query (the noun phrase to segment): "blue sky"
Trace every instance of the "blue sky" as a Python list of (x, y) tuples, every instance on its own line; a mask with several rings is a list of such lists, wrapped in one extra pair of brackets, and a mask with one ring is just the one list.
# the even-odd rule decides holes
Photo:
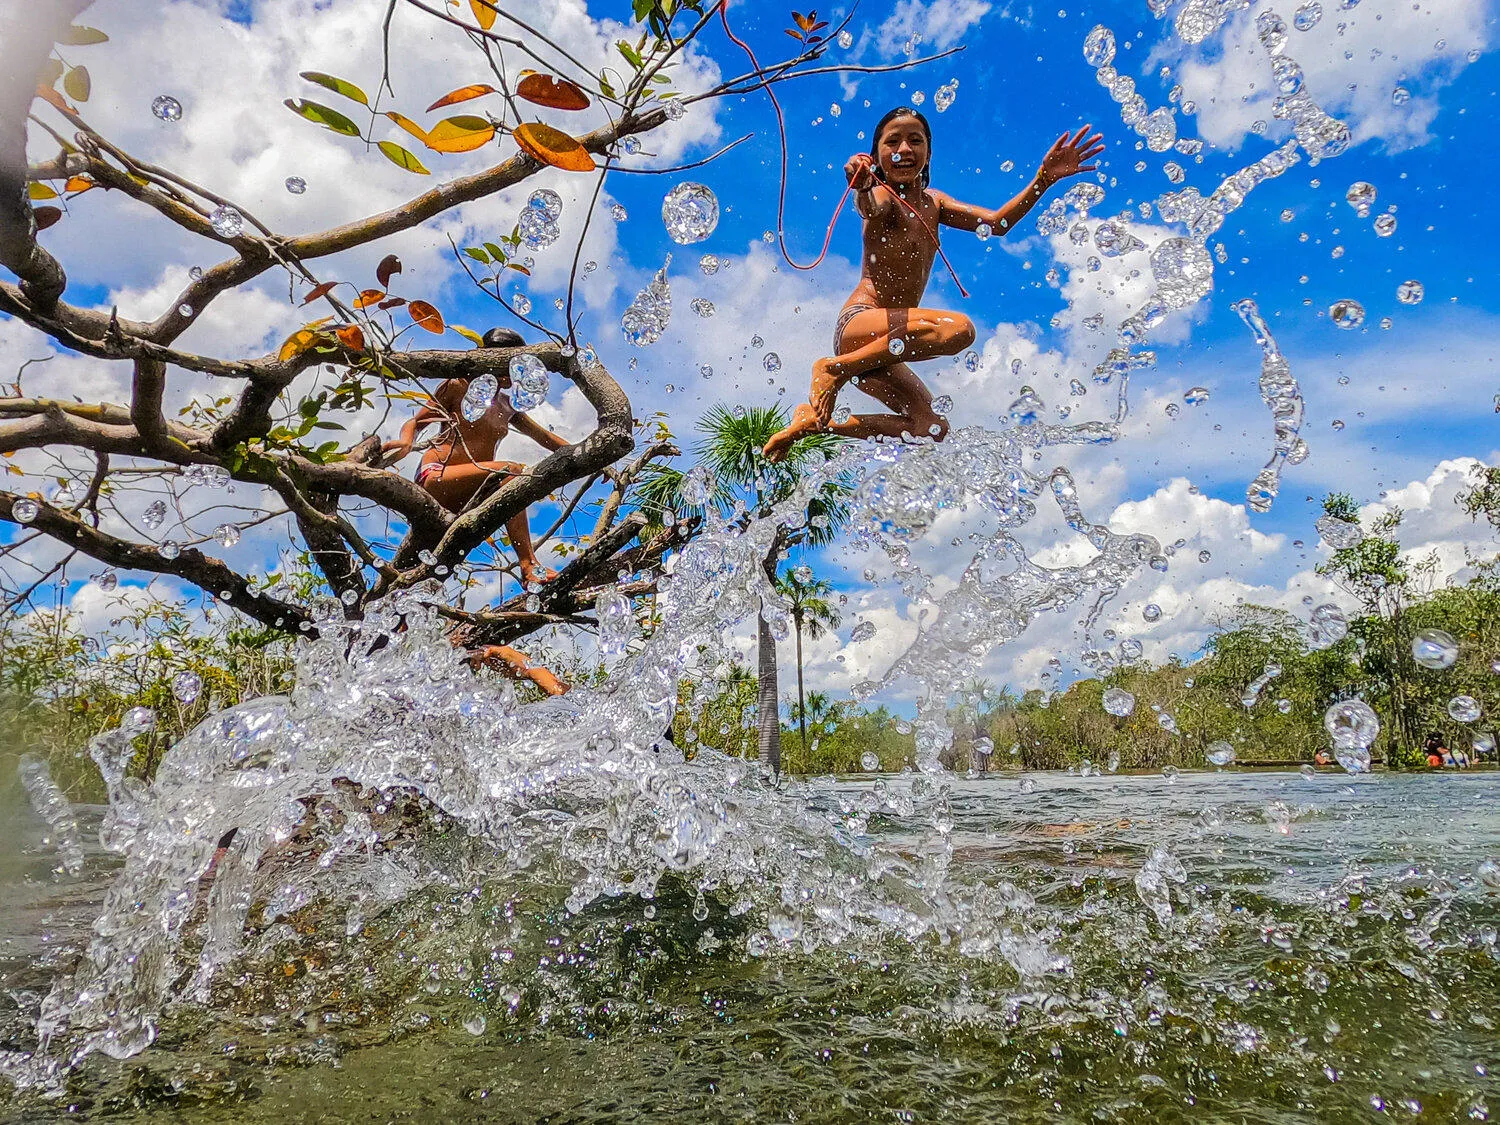
[[(1157, 369), (1137, 374), (1123, 441), (1072, 461), (1086, 512), (1188, 542), (1180, 559), (1210, 548), (1212, 564), (1184, 563), (1124, 594), (1117, 607), (1155, 659), (1197, 648), (1211, 619), (1244, 598), (1298, 609), (1305, 593), (1327, 593), (1307, 572), (1318, 560), (1315, 500), (1333, 488), (1410, 507), (1409, 545), (1439, 548), (1450, 571), (1486, 538), (1453, 517), (1462, 456), (1494, 461), (1500, 302), (1487, 260), (1496, 162), (1486, 127), (1497, 85), (1491, 4), (1366, 0), (1347, 10), (1333, 0), (1311, 31), (1291, 31), (1286, 51), (1302, 63), (1312, 96), (1351, 127), (1356, 143), (1344, 155), (1261, 184), (1213, 240), (1226, 249), (1209, 296), (1163, 326)], [(1255, 45), (1253, 17), (1272, 8), (1291, 21), (1294, 4), (1254, 3), (1199, 46), (1185, 44), (1165, 21), (1138, 3), (1036, 9), (972, 0), (862, 4), (852, 49), (831, 54), (863, 65), (895, 62), (912, 32), (923, 34), (918, 53), (962, 44), (961, 53), (902, 73), (801, 79), (781, 86), (791, 158), (786, 233), (795, 257), (811, 260), (844, 184), (842, 166), (885, 109), (922, 93), (934, 131), (933, 185), (963, 200), (996, 206), (1020, 190), (1053, 138), (1088, 121), (1105, 134), (1105, 196), (1091, 223), (1174, 190), (1162, 167), (1171, 158), (1206, 197), (1224, 176), (1263, 156), (1288, 135), (1268, 111), (1269, 63)], [(776, 123), (763, 93), (696, 107), (627, 162), (645, 167), (695, 159), (747, 132), (755, 137), (705, 168), (677, 176), (612, 176), (605, 190), (631, 217), (592, 232), (588, 252), (606, 266), (583, 286), (586, 334), (631, 393), (639, 415), (665, 409), (680, 436), (715, 402), (795, 402), (857, 273), (858, 217), (841, 217), (828, 261), (813, 274), (793, 272), (759, 236), (776, 225)], [(189, 59), (155, 45), (157, 20), (104, 8), (88, 17), (114, 36), (95, 63), (94, 119), (131, 148), (224, 187), (290, 229), (311, 229), (397, 200), (415, 185), (373, 155), (291, 118), (279, 99), (306, 94), (298, 69), (335, 70), (373, 89), (379, 76), (370, 2), (237, 1), (231, 8), (190, 2), (161, 5), (158, 14), (199, 46)], [(1081, 326), (1087, 312), (1105, 311), (1106, 330), (1150, 287), (1146, 253), (1112, 260), (1092, 276), (1063, 237), (1042, 238), (1030, 217), (1005, 241), (946, 231), (945, 248), (972, 295), (965, 301), (938, 267), (927, 303), (962, 310), (977, 323), (984, 367), (971, 375), (949, 360), (919, 366), (935, 393), (954, 396), (953, 424), (995, 426), (1024, 379), (1053, 407), (1068, 401), (1067, 380), (1087, 377), (1113, 335)], [(56, 236), (80, 298), (148, 310), (170, 295), (205, 251), (109, 201)], [(860, 578), (866, 560), (837, 547), (811, 560), (849, 598), (844, 629), (810, 651), (811, 682), (837, 691), (893, 658), (915, 629), (909, 604)], [(1271, 420), (1256, 391), (1260, 355), (1231, 306), (1245, 296), (1258, 301), (1303, 388), (1310, 459), (1285, 471), (1282, 494), (1267, 515), (1245, 512), (1244, 489), (1271, 452)], [(480, 328), (506, 320), (455, 275), (444, 234), (465, 240), (507, 231), (526, 191), (487, 202), (399, 241), (410, 283), (437, 297), (450, 318)], [(1179, 82), (1198, 113), (1177, 113), (1179, 136), (1204, 140), (1203, 159), (1142, 151), (1080, 52), (1085, 34), (1102, 21), (1121, 44), (1114, 64), (1155, 109)], [(232, 302), (189, 343), (247, 356), (274, 345), (297, 318), (272, 284)], [(402, 104), (425, 104), (449, 86), (479, 79), (452, 39), (413, 17), (396, 77)], [(675, 313), (667, 335), (652, 349), (631, 349), (618, 332), (619, 313), (671, 251)], [(719, 229), (699, 246), (673, 245), (659, 220), (662, 194), (686, 177), (709, 184), (722, 203)], [(584, 50), (607, 52), (628, 4), (520, 4)], [(1073, 621), (1047, 625), (990, 660), (994, 677), (1028, 687), (1049, 654), (1085, 643)], [(790, 47), (785, 12), (741, 2), (731, 10), (736, 29), (767, 59)], [(745, 68), (740, 52), (712, 28), (681, 79), (688, 90)], [(55, 364), (57, 386), (84, 397), (120, 397), (119, 375), (71, 358)], [(562, 290), (566, 237), (539, 258), (529, 293), (540, 311)], [(968, 561), (941, 529), (923, 559), (942, 584)], [(180, 127), (163, 127), (141, 111), (159, 89), (179, 94), (188, 110)], [(587, 416), (557, 391), (538, 416), (577, 437)], [(0, 322), (0, 362), (41, 353), (26, 329)], [(284, 537), (249, 535), (236, 551), (243, 566), (269, 565)], [(565, 196), (564, 234), (582, 211), (582, 182), (552, 172), (541, 180)], [(1368, 311), (1361, 329), (1343, 332), (1327, 318), (1330, 303), (1352, 297)], [(1356, 179), (1377, 186), (1373, 214), (1361, 219), (1343, 198)], [(493, 152), (433, 164), (439, 177), (483, 167)], [(769, 378), (749, 340), (758, 333), (785, 365)], [(875, 643), (852, 647), (847, 633), (858, 619), (881, 625)], [(1139, 604), (1151, 597), (1168, 612), (1156, 627), (1140, 630)], [(1420, 306), (1399, 305), (1395, 288), (1409, 278), (1426, 286)], [(727, 259), (731, 268), (707, 279), (695, 267), (705, 251)], [(934, 112), (934, 90), (954, 78), (960, 85), (952, 108)], [(1370, 221), (1395, 205), (1396, 233), (1377, 238)], [(307, 178), (309, 194), (291, 200), (279, 187), (290, 173)], [(1153, 216), (1138, 223), (1143, 242), (1175, 233)], [(702, 294), (718, 306), (713, 319), (696, 319), (687, 302)], [(1104, 416), (1104, 396), (1095, 391), (1072, 418)], [(1182, 405), (1182, 391), (1199, 384), (1212, 392), (1205, 405)], [(75, 583), (71, 591), (97, 619), (100, 596)], [(367, 273), (376, 254), (339, 264), (348, 277)], [(1249, 130), (1257, 116), (1270, 122), (1267, 137)]]

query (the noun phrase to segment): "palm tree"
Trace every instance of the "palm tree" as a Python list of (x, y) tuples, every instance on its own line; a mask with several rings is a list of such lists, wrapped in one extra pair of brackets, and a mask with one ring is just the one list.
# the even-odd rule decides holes
[[(774, 505), (786, 499), (814, 466), (833, 457), (845, 439), (829, 433), (813, 433), (795, 443), (784, 461), (768, 463), (760, 451), (769, 438), (787, 424), (786, 414), (779, 406), (730, 408), (716, 405), (696, 423), (698, 431), (705, 435), (694, 450), (699, 465), (706, 467), (715, 482), (712, 503), (728, 518), (743, 504), (742, 523), (768, 514)], [(848, 519), (852, 481), (830, 480), (808, 505), (803, 525), (797, 528), (779, 527), (762, 564), (768, 581), (775, 582), (777, 561), (785, 549), (803, 543), (817, 548), (832, 541)], [(759, 754), (773, 774), (780, 770), (780, 738), (776, 643), (763, 610), (758, 619), (758, 684)], [(679, 509), (681, 476), (651, 483), (649, 504)]]
[[(960, 717), (968, 720), (972, 725), (971, 742), (976, 742), (982, 737), (986, 737), (986, 721), (995, 708), (1013, 701), (1014, 697), (1008, 687), (996, 687), (993, 681), (985, 678), (973, 678), (960, 685), (958, 690), (959, 700), (957, 710)], [(971, 766), (975, 764), (971, 753)]]
[(805, 631), (809, 639), (818, 640), (829, 630), (837, 628), (842, 616), (827, 599), (833, 590), (831, 582), (816, 578), (804, 567), (786, 569), (775, 581), (776, 590), (789, 601), (796, 634), (796, 656), (798, 699), (798, 714), (803, 752), (807, 751), (806, 707), (804, 693), (802, 639)]

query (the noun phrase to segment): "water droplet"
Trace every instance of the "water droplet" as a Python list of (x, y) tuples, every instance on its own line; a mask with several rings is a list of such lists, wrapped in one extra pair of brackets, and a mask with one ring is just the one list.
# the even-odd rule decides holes
[(932, 406), (934, 413), (941, 417), (946, 417), (951, 413), (954, 405), (953, 400), (951, 396), (943, 395), (933, 399)]
[(1357, 301), (1350, 299), (1343, 299), (1334, 302), (1329, 309), (1329, 316), (1333, 323), (1341, 329), (1351, 330), (1362, 324), (1365, 317), (1364, 307)]
[(470, 381), (461, 401), (460, 414), (465, 421), (473, 423), (483, 417), (493, 403), (498, 392), (499, 386), (496, 376), (486, 371)]
[(1189, 405), (1198, 405), (1208, 400), (1210, 396), (1210, 392), (1207, 388), (1200, 386), (1195, 386), (1183, 394), (1184, 401)]
[(865, 751), (861, 756), (861, 766), (867, 772), (877, 772), (880, 768), (880, 758), (874, 751)]
[(557, 223), (549, 219), (545, 208), (528, 206), (522, 209), (517, 222), (518, 232), (529, 249), (540, 250), (549, 246), (560, 237), (560, 229)]
[(550, 389), (550, 376), (541, 360), (533, 354), (523, 353), (512, 358), (509, 365), (509, 372), (512, 384), (510, 397), (512, 405), (518, 411), (532, 410), (544, 402)]
[(640, 140), (634, 136), (627, 136), (623, 142), (623, 148), (626, 154), (633, 155), (637, 154), (641, 151), (642, 147)]
[(721, 263), (719, 258), (713, 254), (704, 254), (700, 260), (699, 264), (701, 272), (706, 275), (713, 275), (720, 269)]
[(1429, 628), (1416, 633), (1411, 643), (1412, 658), (1422, 667), (1433, 670), (1441, 670), (1451, 667), (1456, 661), (1460, 649), (1452, 635), (1444, 630)]
[(1118, 687), (1111, 687), (1104, 692), (1102, 698), (1102, 706), (1109, 714), (1122, 718), (1130, 716), (1134, 711), (1136, 703), (1134, 695)]
[(152, 502), (144, 511), (142, 517), (142, 523), (147, 530), (154, 530), (162, 525), (167, 515), (167, 506), (164, 500), (159, 499)]
[(1198, 561), (1205, 564), (1211, 561), (1212, 557), (1211, 552), (1206, 549), (1198, 551)]
[(106, 570), (92, 576), (91, 581), (100, 589), (105, 592), (113, 592), (118, 586), (118, 577), (114, 571)]
[(612, 218), (616, 223), (626, 221), (628, 217), (628, 212), (622, 204), (616, 203), (611, 205), (610, 212)]
[(1149, 623), (1153, 623), (1159, 620), (1162, 612), (1159, 606), (1153, 603), (1149, 603), (1143, 607), (1142, 614), (1144, 620)]
[(1309, 643), (1314, 650), (1326, 650), (1343, 639), (1348, 634), (1348, 624), (1345, 615), (1337, 605), (1330, 603), (1325, 603), (1315, 607), (1310, 614), (1309, 629)]
[(184, 705), (190, 705), (195, 702), (201, 693), (202, 683), (201, 677), (193, 671), (185, 670), (177, 673), (172, 679), (171, 688), (173, 696)]
[(1321, 19), (1323, 12), (1321, 4), (1316, 0), (1308, 0), (1295, 10), (1293, 18), (1293, 25), (1300, 31), (1307, 31), (1314, 27)]
[(865, 621), (857, 624), (851, 632), (850, 636), (851, 642), (858, 643), (868, 640), (874, 636), (876, 632), (876, 627), (872, 622)]
[(486, 1017), (482, 1014), (475, 1014), (470, 1016), (463, 1021), (463, 1027), (471, 1036), (478, 1037), (483, 1035), (487, 1027)]
[(240, 541), (241, 535), (240, 529), (233, 524), (226, 523), (220, 525), (214, 529), (213, 536), (222, 546), (227, 548), (232, 547)]
[(182, 550), (181, 545), (171, 540), (167, 540), (160, 544), (158, 548), (158, 554), (164, 559), (170, 561), (177, 559), (180, 555)]
[(511, 301), (511, 305), (515, 312), (522, 316), (526, 316), (531, 311), (533, 306), (530, 298), (524, 293), (517, 292), (512, 295)]
[(669, 254), (663, 267), (658, 271), (650, 285), (636, 294), (635, 298), (622, 316), (621, 328), (626, 340), (636, 347), (647, 347), (660, 339), (670, 320), (671, 308), (671, 295), (667, 272), (671, 259)]
[(1392, 90), (1391, 101), (1393, 105), (1398, 106), (1404, 105), (1408, 103), (1411, 97), (1411, 93), (1406, 87), (1398, 85)]
[(684, 502), (693, 507), (701, 507), (707, 503), (713, 494), (716, 483), (713, 473), (705, 466), (699, 465), (690, 470), (682, 479), (679, 491)]
[(1447, 705), (1447, 711), (1451, 718), (1457, 722), (1464, 723), (1471, 723), (1476, 721), (1481, 717), (1482, 711), (1481, 705), (1474, 697), (1461, 694), (1450, 699)]
[(1164, 240), (1153, 249), (1150, 256), (1151, 269), (1157, 285), (1157, 297), (1171, 309), (1185, 308), (1199, 300), (1211, 290), (1213, 281), (1213, 264), (1211, 256), (1202, 244), (1186, 238), (1170, 238)]
[(690, 308), (701, 318), (707, 319), (715, 315), (715, 305), (706, 298), (699, 297), (693, 299), (690, 303)]
[(181, 119), (183, 115), (183, 107), (179, 100), (169, 95), (158, 95), (151, 103), (151, 111), (154, 116), (162, 121), (175, 122)]
[(305, 193), (307, 189), (307, 182), (301, 177), (296, 176), (286, 177), (284, 182), (285, 190), (289, 193), (295, 195), (300, 195)]
[(965, 369), (971, 372), (976, 372), (980, 369), (981, 362), (979, 354), (972, 349), (965, 352), (963, 356), (963, 362)]
[(711, 189), (701, 183), (685, 182), (675, 187), (665, 196), (662, 206), (662, 219), (668, 233), (674, 242), (685, 245), (703, 241), (712, 234), (719, 220), (719, 207), (717, 199)]
[(976, 237), (981, 241), (986, 241), (992, 236), (992, 228), (988, 224), (980, 222), (975, 230)]
[(1101, 24), (1094, 27), (1086, 36), (1083, 46), (1083, 54), (1087, 63), (1096, 69), (1109, 65), (1115, 56), (1116, 52), (1115, 38), (1111, 30)]
[(27, 496), (12, 502), (11, 509), (11, 517), (15, 522), (25, 525), (32, 523), (40, 513), (41, 509), (39, 504)]
[(233, 207), (226, 205), (220, 205), (209, 214), (208, 220), (213, 231), (221, 237), (227, 239), (237, 237), (243, 232), (244, 220), (240, 212)]
[(1375, 740), (1379, 732), (1380, 724), (1373, 710), (1361, 700), (1351, 699), (1338, 702), (1328, 708), (1324, 717), (1324, 726), (1336, 749), (1362, 748), (1367, 749)]
[(1387, 213), (1379, 216), (1374, 220), (1373, 228), (1378, 237), (1388, 237), (1393, 234), (1397, 226), (1397, 220), (1395, 216)]
[(1221, 767), (1231, 764), (1235, 759), (1236, 753), (1232, 744), (1223, 740), (1217, 740), (1210, 743), (1206, 749), (1205, 757), (1210, 764)]
[(560, 217), (563, 207), (562, 199), (556, 192), (545, 188), (532, 191), (527, 201), (527, 207), (536, 210), (542, 214), (548, 222), (556, 222)]
[(838, 33), (837, 40), (839, 46), (843, 49), (848, 49), (852, 47), (854, 38), (851, 32), (847, 29), (843, 29)]
[(203, 269), (198, 266), (194, 266), (189, 269), (189, 275), (190, 279), (195, 281), (201, 279), (203, 276)]
[(780, 370), (782, 362), (779, 356), (776, 352), (772, 351), (767, 353), (764, 357), (762, 363), (765, 370), (769, 372), (774, 372)]
[(957, 80), (938, 87), (934, 94), (934, 106), (938, 113), (946, 112), (956, 100)]
[(1408, 305), (1415, 305), (1421, 302), (1425, 294), (1425, 289), (1422, 283), (1416, 280), (1408, 280), (1401, 283), (1397, 288), (1396, 295), (1399, 302)]

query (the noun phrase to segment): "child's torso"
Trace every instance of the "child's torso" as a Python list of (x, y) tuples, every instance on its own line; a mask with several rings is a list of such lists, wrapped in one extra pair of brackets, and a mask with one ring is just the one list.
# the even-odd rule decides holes
[(910, 201), (922, 219), (897, 201), (887, 214), (864, 222), (861, 281), (850, 301), (887, 308), (920, 307), (937, 251), (936, 236), (939, 208), (932, 196), (924, 191), (919, 199)]

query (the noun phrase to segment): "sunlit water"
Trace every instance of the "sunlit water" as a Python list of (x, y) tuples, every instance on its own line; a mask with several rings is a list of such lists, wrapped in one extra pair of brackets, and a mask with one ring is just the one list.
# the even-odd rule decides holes
[[(1029, 793), (1014, 775), (951, 783), (951, 830), (935, 842), (925, 816), (875, 813), (866, 826), (870, 841), (920, 866), (943, 854), (961, 918), (945, 940), (868, 931), (807, 951), (800, 937), (763, 942), (764, 915), (735, 913), (747, 890), (696, 895), (688, 882), (668, 877), (652, 900), (610, 895), (570, 916), (564, 886), (549, 878), (485, 879), (489, 848), (459, 831), (409, 841), (435, 871), (432, 883), (350, 938), (342, 914), (311, 908), (286, 925), (252, 925), (251, 952), (219, 976), (210, 1006), (182, 1005), (166, 1016), (155, 1048), (122, 1063), (94, 1054), (54, 1098), (21, 1095), (5, 1118), (22, 1121), (71, 1106), (128, 1120), (173, 1107), (186, 1120), (372, 1120), (420, 1105), (432, 1116), (538, 1120), (929, 1120), (1334, 1120), (1369, 1119), (1381, 1104), (1398, 1120), (1482, 1119), (1495, 1096), (1488, 1070), (1500, 1060), (1498, 902), (1474, 872), (1500, 845), (1493, 775), (1314, 777), (1282, 772), (1085, 777), (1034, 775)], [(24, 831), (3, 862), (3, 1040), (19, 1046), (56, 968), (74, 959), (117, 861), (91, 846), (82, 882), (56, 881), (41, 822), (12, 804)], [(908, 776), (796, 784), (786, 799), (820, 815), (864, 808), (878, 785), (899, 797), (924, 781)], [(1183, 883), (1167, 879), (1172, 912), (1158, 919), (1136, 883), (1155, 848), (1166, 846), (1182, 865)]]

